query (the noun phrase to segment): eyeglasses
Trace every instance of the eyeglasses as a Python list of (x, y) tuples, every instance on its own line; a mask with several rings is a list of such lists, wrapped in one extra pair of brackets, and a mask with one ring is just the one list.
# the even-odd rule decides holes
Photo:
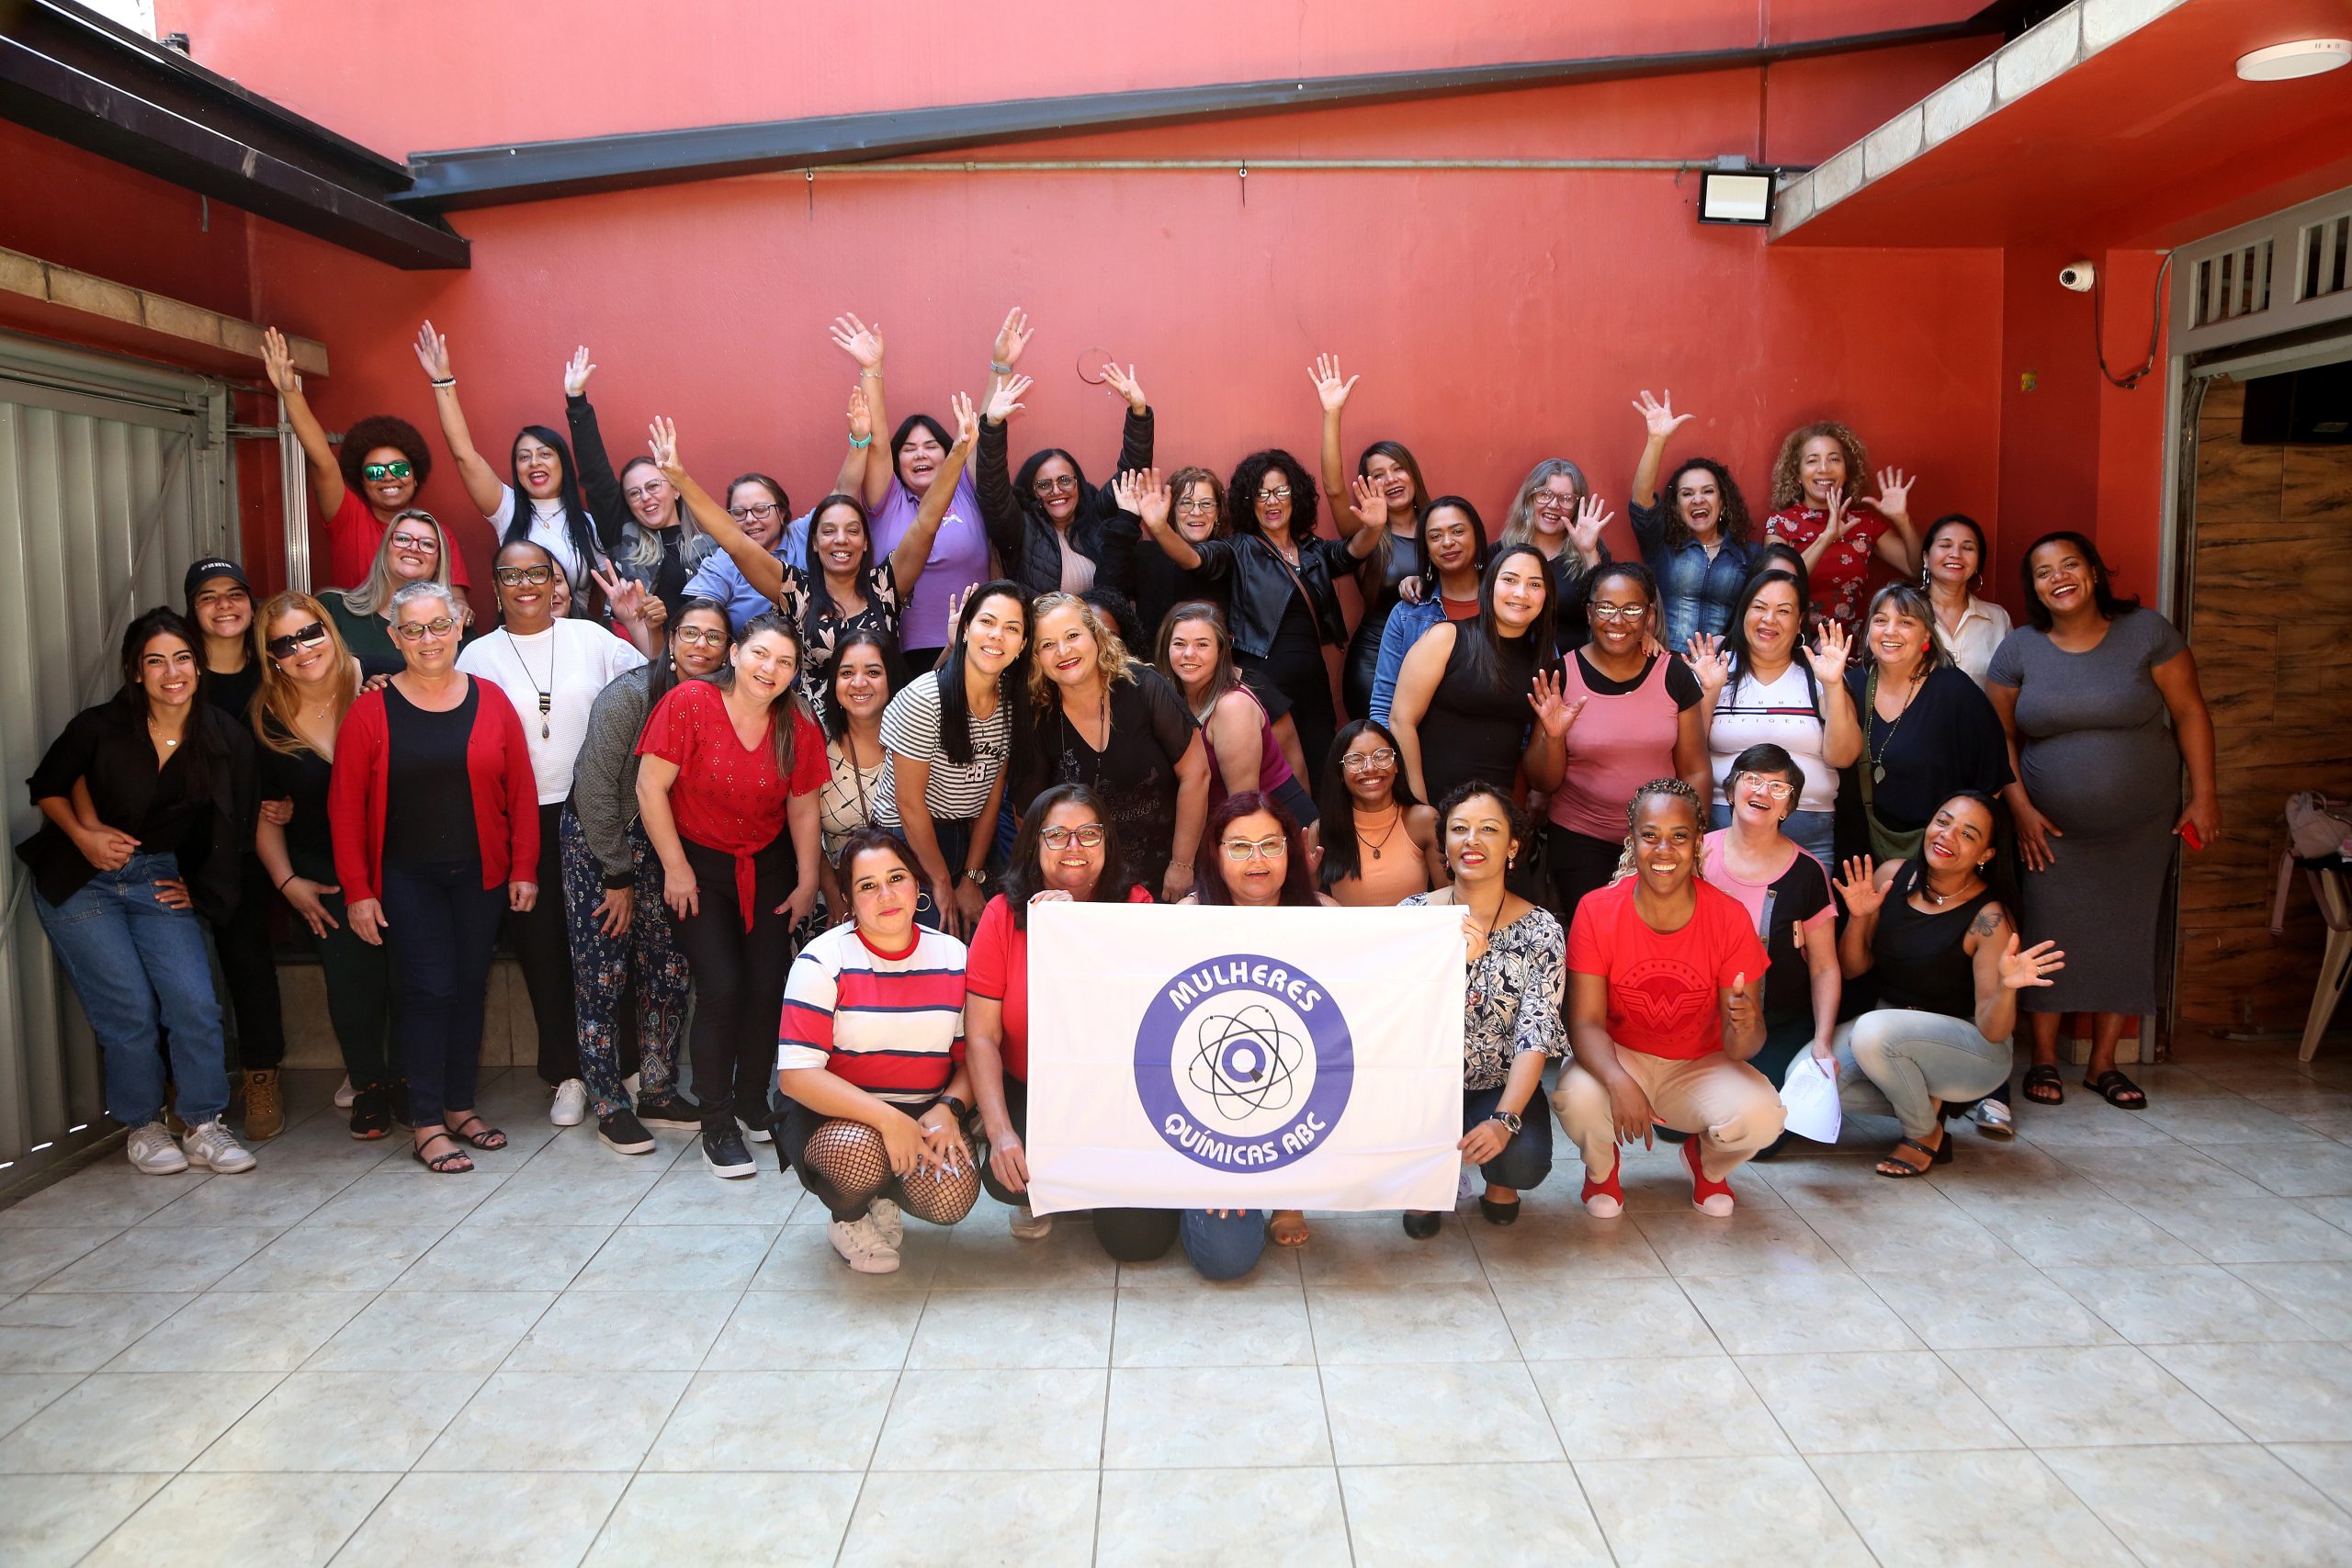
[(1762, 789), (1770, 799), (1777, 801), (1787, 799), (1795, 790), (1786, 780), (1750, 778), (1743, 782), (1741, 788), (1750, 790)]
[(1080, 847), (1087, 849), (1098, 848), (1104, 842), (1105, 831), (1099, 824), (1086, 824), (1076, 828), (1048, 827), (1041, 829), (1040, 838), (1046, 848), (1057, 850), (1068, 848), (1073, 841)]
[(1287, 487), (1261, 490), (1257, 499), (1261, 502), (1286, 502), (1292, 498), (1293, 491)]
[(401, 622), (393, 628), (401, 638), (413, 643), (430, 636), (437, 638), (448, 635), (458, 624), (454, 618), (445, 615), (424, 622)]
[(389, 463), (365, 464), (362, 468), (363, 478), (369, 482), (379, 482), (389, 479), (402, 479), (410, 478), (413, 472), (412, 465), (407, 460), (396, 460)]
[(675, 632), (676, 640), (684, 645), (722, 649), (730, 641), (729, 634), (724, 630), (684, 627)]
[(779, 510), (776, 504), (772, 502), (729, 508), (729, 514), (739, 523), (763, 522), (774, 518)]
[(328, 628), (322, 622), (312, 621), (291, 634), (269, 638), (265, 646), (272, 657), (283, 659), (292, 656), (299, 648), (326, 641)]
[(1342, 768), (1349, 772), (1365, 772), (1386, 767), (1396, 763), (1397, 754), (1394, 750), (1383, 747), (1368, 752), (1345, 754), (1341, 760)]
[(1286, 855), (1287, 843), (1284, 838), (1277, 836), (1260, 840), (1228, 840), (1222, 841), (1221, 847), (1227, 859), (1236, 863), (1245, 863), (1254, 858), (1261, 858), (1271, 861)]
[(1175, 503), (1175, 511), (1184, 513), (1214, 513), (1217, 509), (1217, 502), (1212, 498), (1181, 500)]
[(1532, 499), (1532, 510), (1549, 513), (1563, 513), (1572, 510), (1577, 502), (1577, 498), (1572, 495), (1564, 496), (1555, 492), (1540, 492)]
[(390, 536), (390, 544), (395, 548), (416, 552), (437, 552), (439, 548), (439, 540), (433, 536), (404, 533), (399, 533)]
[(1035, 493), (1042, 495), (1067, 491), (1074, 492), (1078, 488), (1078, 480), (1074, 475), (1063, 475), (1037, 479), (1033, 488)]
[(527, 568), (499, 568), (494, 572), (495, 580), (500, 586), (515, 587), (526, 585), (545, 585), (552, 580), (552, 569), (545, 564)]
[(1595, 604), (1589, 607), (1589, 615), (1592, 620), (1612, 622), (1639, 620), (1648, 614), (1649, 605), (1621, 605)]
[(625, 498), (632, 502), (662, 494), (668, 488), (666, 480), (653, 480), (639, 486), (630, 487), (623, 491)]

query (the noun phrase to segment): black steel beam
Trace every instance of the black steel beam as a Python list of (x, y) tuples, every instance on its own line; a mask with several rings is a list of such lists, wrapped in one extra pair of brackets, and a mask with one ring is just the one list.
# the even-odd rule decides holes
[(1986, 33), (1986, 23), (1974, 17), (1933, 26), (1755, 47), (1162, 88), (883, 111), (416, 153), (411, 158), (414, 186), (390, 199), (401, 208), (436, 212), (837, 164), (890, 160), (992, 144), (1344, 106), (1362, 106), (1532, 87), (1747, 68), (1825, 55), (1945, 41)]
[(155, 43), (63, 0), (0, 0), (0, 117), (206, 196), (404, 269), (460, 268), (469, 265), (469, 243), (432, 216), (400, 209), (386, 200), (411, 184), (407, 166), (344, 139)]

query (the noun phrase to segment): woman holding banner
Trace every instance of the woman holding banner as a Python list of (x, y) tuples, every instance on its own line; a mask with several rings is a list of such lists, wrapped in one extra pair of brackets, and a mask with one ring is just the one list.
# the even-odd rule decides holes
[[(1463, 1158), (1480, 1167), (1487, 1186), (1479, 1199), (1481, 1213), (1493, 1225), (1510, 1225), (1520, 1216), (1520, 1191), (1541, 1184), (1554, 1161), (1550, 1122), (1541, 1110), (1525, 1121), (1521, 1114), (1541, 1093), (1544, 1063), (1566, 1050), (1560, 1009), (1566, 984), (1563, 933), (1555, 917), (1507, 889), (1505, 875), (1532, 839), (1525, 819), (1503, 789), (1474, 782), (1458, 786), (1443, 801), (1439, 816), (1452, 886), (1401, 900), (1408, 906), (1457, 906), (1463, 910), (1469, 964), (1464, 1036)], [(1432, 1238), (1442, 1226), (1440, 1213), (1407, 1213), (1404, 1232), (1416, 1239)]]

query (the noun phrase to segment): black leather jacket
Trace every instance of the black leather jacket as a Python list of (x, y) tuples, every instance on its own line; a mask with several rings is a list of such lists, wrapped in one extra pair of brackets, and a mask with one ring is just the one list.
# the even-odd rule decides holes
[[(1006, 426), (983, 419), (973, 457), (975, 484), (987, 532), (1005, 576), (1035, 595), (1060, 590), (1063, 538), (1034, 496), (1018, 494), (1008, 467)], [(1117, 510), (1110, 488), (1081, 482), (1081, 491), (1069, 536), (1070, 545), (1090, 560), (1101, 561), (1104, 526)], [(1121, 453), (1114, 472), (1151, 468), (1154, 446), (1154, 421), (1148, 407), (1142, 412), (1126, 412), (1123, 425)]]
[[(1248, 532), (1233, 537), (1233, 566), (1230, 577), (1230, 619), (1236, 651), (1261, 660), (1268, 655), (1294, 587), (1291, 569), (1261, 535)], [(1336, 646), (1347, 640), (1347, 627), (1334, 584), (1336, 577), (1353, 571), (1359, 560), (1342, 541), (1314, 535), (1299, 541), (1298, 585), (1303, 585), (1320, 641)]]

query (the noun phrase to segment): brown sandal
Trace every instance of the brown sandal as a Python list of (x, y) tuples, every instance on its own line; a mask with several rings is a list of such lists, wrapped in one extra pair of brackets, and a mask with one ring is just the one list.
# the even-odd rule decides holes
[(1892, 1153), (1874, 1167), (1877, 1174), (1887, 1179), (1907, 1179), (1925, 1176), (1933, 1166), (1951, 1164), (1954, 1158), (1951, 1136), (1947, 1128), (1939, 1145), (1932, 1147), (1908, 1136), (1898, 1139), (1897, 1149), (1911, 1148), (1927, 1156), (1925, 1164), (1914, 1165)]

